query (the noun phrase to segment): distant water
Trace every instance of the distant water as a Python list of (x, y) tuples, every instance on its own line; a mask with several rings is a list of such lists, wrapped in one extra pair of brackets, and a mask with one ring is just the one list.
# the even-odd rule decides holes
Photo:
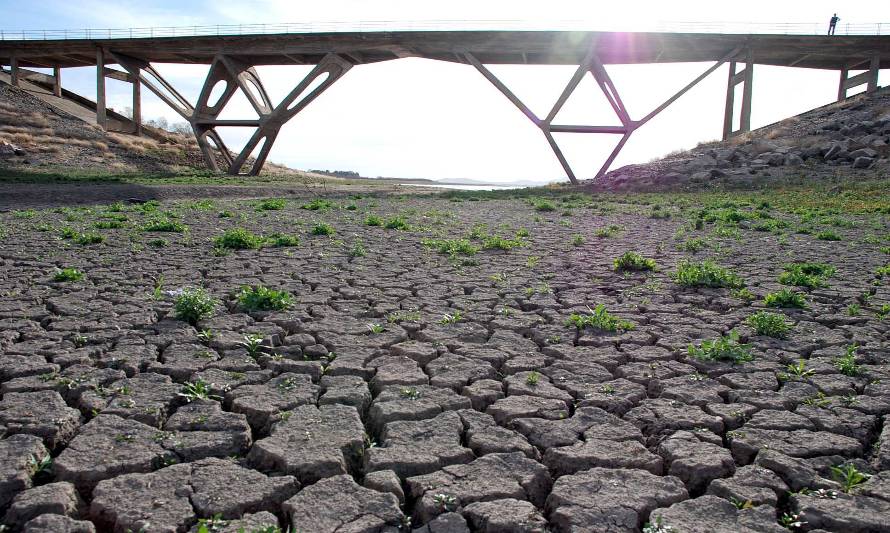
[(424, 187), (430, 187), (463, 190), (476, 190), (480, 191), (493, 190), (506, 190), (523, 188), (526, 186), (510, 185), (487, 185), (459, 184), (419, 183), (402, 183), (401, 185)]

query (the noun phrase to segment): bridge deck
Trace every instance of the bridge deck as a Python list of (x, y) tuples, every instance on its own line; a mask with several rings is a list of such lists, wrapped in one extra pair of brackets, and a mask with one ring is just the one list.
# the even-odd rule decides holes
[(468, 52), (486, 64), (536, 64), (577, 65), (582, 61), (595, 38), (598, 57), (605, 64), (633, 64), (716, 61), (737, 47), (750, 48), (757, 64), (838, 70), (854, 65), (858, 61), (880, 55), (880, 68), (890, 68), (890, 36), (745, 35), (741, 34), (587, 32), (568, 31), (404, 31), (392, 32), (279, 34), (116, 39), (22, 41), (0, 40), (0, 64), (10, 64), (11, 55), (19, 58), (19, 65), (31, 67), (70, 67), (96, 65), (96, 46), (152, 62), (165, 63), (210, 63), (218, 53), (240, 58), (252, 65), (316, 64), (327, 53), (339, 53), (356, 65), (408, 57), (416, 57), (465, 63), (464, 53)]

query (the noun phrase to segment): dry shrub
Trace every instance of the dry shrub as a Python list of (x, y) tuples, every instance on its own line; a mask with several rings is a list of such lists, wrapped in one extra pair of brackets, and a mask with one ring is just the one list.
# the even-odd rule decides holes
[(0, 112), (0, 124), (7, 124), (15, 126), (27, 126), (44, 128), (49, 126), (49, 122), (42, 114), (33, 112), (31, 113), (20, 113), (13, 111), (5, 111)]
[(15, 126), (0, 126), (0, 133), (7, 133), (11, 134), (20, 133), (25, 133), (33, 135), (52, 135), (55, 131), (51, 128), (27, 128)]

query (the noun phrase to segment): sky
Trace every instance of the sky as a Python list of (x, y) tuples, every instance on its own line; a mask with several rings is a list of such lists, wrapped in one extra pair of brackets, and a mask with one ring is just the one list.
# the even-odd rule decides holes
[[(471, 66), (412, 58), (354, 67), (320, 97), (282, 128), (269, 160), (302, 169), (353, 170), (365, 176), (443, 179), (465, 178), (493, 182), (566, 180), (565, 174), (541, 132)], [(154, 1), (46, 0), (39, 2), (0, 0), (1, 30), (25, 30), (316, 22), (409, 21), (526, 21), (546, 27), (572, 22), (593, 30), (642, 31), (689, 22), (718, 24), (729, 21), (745, 26), (811, 22), (820, 32), (835, 11), (841, 18), (840, 26), (884, 22), (885, 33), (890, 33), (890, 2), (775, 1), (753, 0), (735, 3), (679, 0), (668, 2), (569, 0), (451, 0), (439, 3), (420, 0), (328, 0), (166, 0)], [(723, 66), (634, 134), (611, 167), (642, 162), (721, 137), (728, 65)], [(759, 66), (754, 69), (752, 127), (756, 128), (834, 101), (837, 93), (838, 72)], [(606, 67), (632, 118), (638, 120), (709, 67), (710, 63), (611, 66)], [(575, 69), (569, 66), (494, 65), (489, 68), (539, 116), (545, 116)], [(617, 136), (582, 134), (555, 135), (579, 178), (592, 178), (616, 142)], [(607, 125), (618, 123), (589, 74), (558, 116), (561, 123)], [(273, 101), (282, 99), (312, 67), (304, 66), (262, 66), (257, 69)], [(158, 64), (157, 70), (194, 103), (208, 67)], [(64, 69), (63, 86), (90, 98), (96, 95), (94, 67)], [(183, 120), (147, 90), (143, 90), (143, 117)], [(120, 110), (131, 104), (130, 84), (107, 79), (108, 106)], [(234, 98), (220, 118), (251, 118), (252, 110), (244, 97)], [(220, 132), (230, 148), (239, 149), (251, 132), (233, 127)], [(885, 86), (890, 77), (884, 70), (878, 83)]]

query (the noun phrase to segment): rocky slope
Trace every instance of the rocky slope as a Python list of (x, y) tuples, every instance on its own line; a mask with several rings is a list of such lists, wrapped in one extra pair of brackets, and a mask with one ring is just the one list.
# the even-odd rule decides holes
[(780, 182), (826, 180), (841, 177), (845, 179), (864, 180), (885, 177), (890, 168), (890, 90), (883, 89), (875, 93), (858, 95), (841, 102), (828, 105), (725, 141), (702, 144), (691, 150), (672, 154), (651, 163), (626, 166), (608, 173), (600, 183), (587, 182), (587, 186), (599, 190), (650, 190), (758, 187)]
[[(152, 135), (140, 137), (123, 133), (106, 132), (95, 126), (57, 109), (25, 91), (0, 83), (0, 171), (36, 173), (57, 171), (72, 172), (82, 171), (100, 173), (138, 173), (163, 174), (207, 170), (201, 151), (192, 137), (150, 128)], [(286, 168), (266, 163), (266, 172), (290, 172)]]

